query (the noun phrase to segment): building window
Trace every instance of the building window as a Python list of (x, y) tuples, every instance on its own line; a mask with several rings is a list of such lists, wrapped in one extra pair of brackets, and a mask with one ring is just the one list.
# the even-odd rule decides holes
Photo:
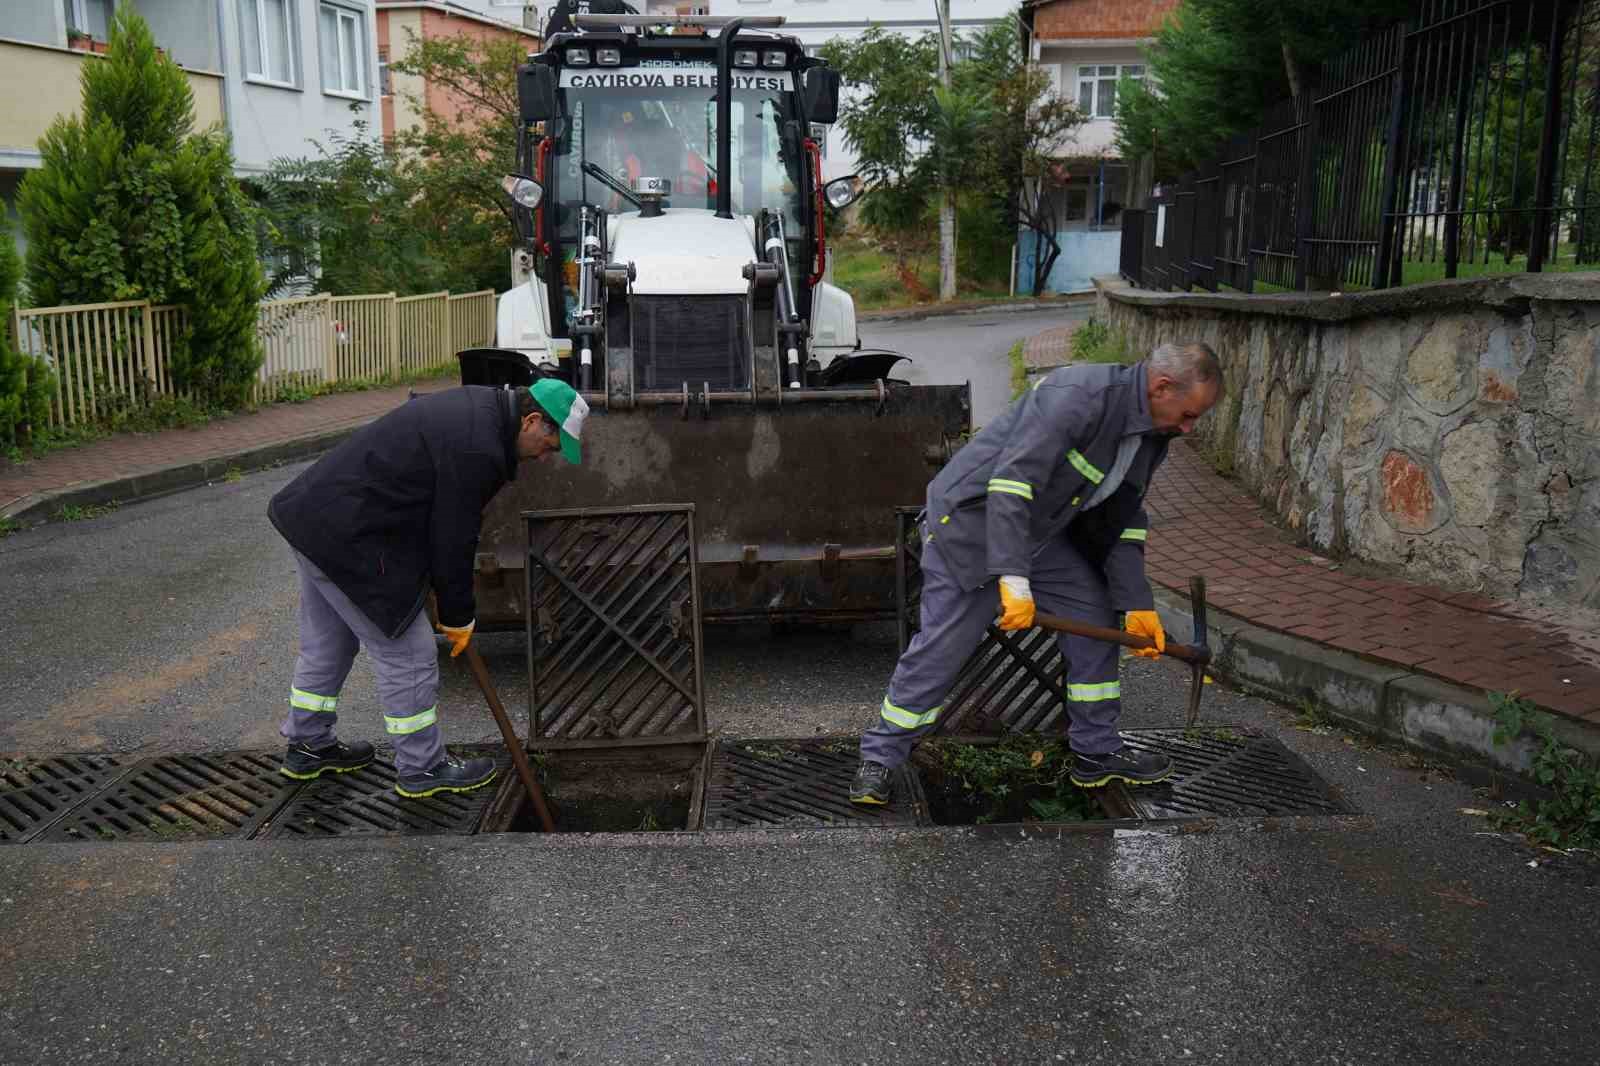
[(288, 85), (295, 84), (295, 67), (293, 41), (293, 15), (290, 0), (241, 0), (241, 34), (244, 45), (246, 74), (250, 78)]
[(326, 92), (357, 96), (365, 96), (364, 67), (365, 38), (362, 14), (336, 5), (324, 3), (320, 6), (319, 23), (320, 52), (322, 71), (322, 86)]
[(392, 95), (392, 86), (389, 62), (389, 52), (387, 46), (378, 46), (378, 77), (380, 94), (384, 96)]
[(109, 37), (109, 26), (113, 12), (110, 0), (62, 0), (66, 24), (69, 31), (73, 30), (89, 34), (97, 39), (104, 40)]
[(1144, 65), (1106, 65), (1078, 66), (1078, 107), (1082, 113), (1093, 118), (1111, 118), (1115, 116), (1116, 88), (1119, 75), (1142, 80), (1144, 73)]

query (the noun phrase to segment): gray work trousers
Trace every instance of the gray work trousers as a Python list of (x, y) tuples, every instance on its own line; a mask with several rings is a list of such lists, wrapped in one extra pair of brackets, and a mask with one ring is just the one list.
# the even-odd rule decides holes
[[(942, 707), (962, 668), (979, 645), (988, 626), (996, 621), (999, 606), (997, 578), (972, 591), (962, 587), (948, 570), (935, 542), (929, 542), (923, 529), (921, 627), (899, 659), (877, 723), (861, 737), (861, 757), (893, 768), (903, 763), (921, 738), (935, 729)], [(1057, 638), (1066, 664), (1068, 739), (1074, 753), (1101, 754), (1117, 750), (1122, 743), (1118, 730), (1120, 715), (1119, 645), (1060, 633)], [(1054, 537), (1034, 557), (1029, 586), (1039, 610), (1107, 628), (1115, 621), (1105, 579), (1064, 537)]]
[(395, 767), (400, 775), (429, 770), (444, 756), (444, 746), (435, 715), (439, 678), (437, 645), (426, 614), (422, 611), (397, 640), (386, 637), (311, 560), (295, 551), (300, 587), (299, 623), (300, 641), (288, 714), (279, 732), (292, 743), (303, 742), (317, 748), (334, 740), (338, 698), (358, 650), (364, 646), (373, 660), (381, 709), (395, 750)]

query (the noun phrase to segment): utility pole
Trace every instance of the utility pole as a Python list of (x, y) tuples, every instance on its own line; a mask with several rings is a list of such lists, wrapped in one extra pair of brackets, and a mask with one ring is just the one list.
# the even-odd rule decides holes
[[(940, 302), (950, 301), (956, 298), (956, 189), (948, 184), (941, 188), (940, 225), (941, 248), (940, 253)], [(939, 70), (941, 85), (947, 92), (951, 86), (952, 45), (949, 0), (934, 0), (940, 35)]]

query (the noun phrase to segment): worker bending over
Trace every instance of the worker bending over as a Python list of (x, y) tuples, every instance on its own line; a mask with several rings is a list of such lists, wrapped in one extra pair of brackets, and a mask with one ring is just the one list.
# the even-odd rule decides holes
[[(1033, 625), (1036, 598), (1048, 612), (1107, 627), (1121, 611), (1126, 631), (1153, 639), (1155, 647), (1134, 653), (1153, 658), (1165, 647), (1165, 637), (1143, 569), (1148, 525), (1142, 501), (1173, 437), (1189, 431), (1218, 400), (1224, 385), (1216, 354), (1203, 343), (1163, 345), (1135, 366), (1085, 364), (1056, 369), (963, 447), (930, 484), (919, 529), (922, 546), (921, 628), (898, 660), (878, 722), (861, 737), (861, 760), (849, 797), (858, 804), (888, 803), (891, 773), (936, 724), (949, 690), (995, 618), (1002, 630), (1026, 629)], [(1058, 636), (1066, 669), (1068, 737), (1074, 756), (1069, 776), (1077, 786), (1096, 787), (1117, 779), (1136, 785), (1161, 781), (1172, 773), (1170, 759), (1125, 747), (1121, 738), (1118, 645), (1063, 633)]]
[(525, 388), (458, 387), (412, 400), (358, 431), (281, 490), (269, 504), (269, 518), (294, 551), (300, 586), (300, 645), (286, 718), (280, 731), (289, 743), (280, 772), (297, 780), (359, 769), (373, 760), (370, 742), (341, 743), (335, 735), (338, 698), (359, 647), (365, 647), (374, 662), (379, 700), (395, 750), (396, 790), (406, 798), (467, 791), (487, 784), (497, 773), (493, 758), (460, 760), (446, 753), (437, 722), (438, 651), (423, 608), (430, 586), (436, 596), (437, 628), (451, 641), (453, 658), (466, 650), (474, 630), (473, 559), (485, 506), (516, 474), (518, 461), (560, 453), (577, 464), (587, 404), (569, 385), (549, 378)]

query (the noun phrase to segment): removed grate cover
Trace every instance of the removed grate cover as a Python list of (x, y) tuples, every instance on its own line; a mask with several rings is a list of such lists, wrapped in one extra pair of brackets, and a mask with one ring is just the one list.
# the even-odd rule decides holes
[[(264, 839), (390, 835), (469, 835), (475, 831), (485, 809), (496, 793), (499, 781), (468, 793), (445, 793), (417, 799), (401, 798), (395, 791), (396, 774), (390, 749), (380, 749), (373, 763), (361, 770), (343, 774), (326, 774), (307, 784), (259, 835)], [(493, 755), (503, 777), (509, 770), (509, 754), (502, 746), (453, 750), (462, 758)]]
[(247, 837), (301, 786), (279, 774), (281, 753), (258, 751), (152, 757), (138, 764), (124, 777), (74, 809), (39, 838), (51, 842), (117, 840), (166, 841)]
[(0, 844), (23, 844), (43, 831), (69, 810), (131, 768), (139, 758), (114, 755), (83, 754), (30, 757), (0, 758)]
[(721, 741), (713, 748), (703, 824), (708, 830), (769, 826), (861, 825), (921, 825), (926, 807), (918, 778), (906, 765), (895, 771), (892, 803), (879, 807), (850, 804), (847, 794), (860, 759), (857, 737)]
[(1123, 731), (1124, 743), (1138, 750), (1163, 753), (1174, 759), (1174, 777), (1160, 785), (1125, 789), (1126, 798), (1137, 816), (1147, 819), (1178, 819), (1208, 817), (1267, 817), (1356, 814), (1360, 813), (1299, 757), (1273, 738), (1224, 728), (1204, 727), (1193, 729), (1147, 729)]

